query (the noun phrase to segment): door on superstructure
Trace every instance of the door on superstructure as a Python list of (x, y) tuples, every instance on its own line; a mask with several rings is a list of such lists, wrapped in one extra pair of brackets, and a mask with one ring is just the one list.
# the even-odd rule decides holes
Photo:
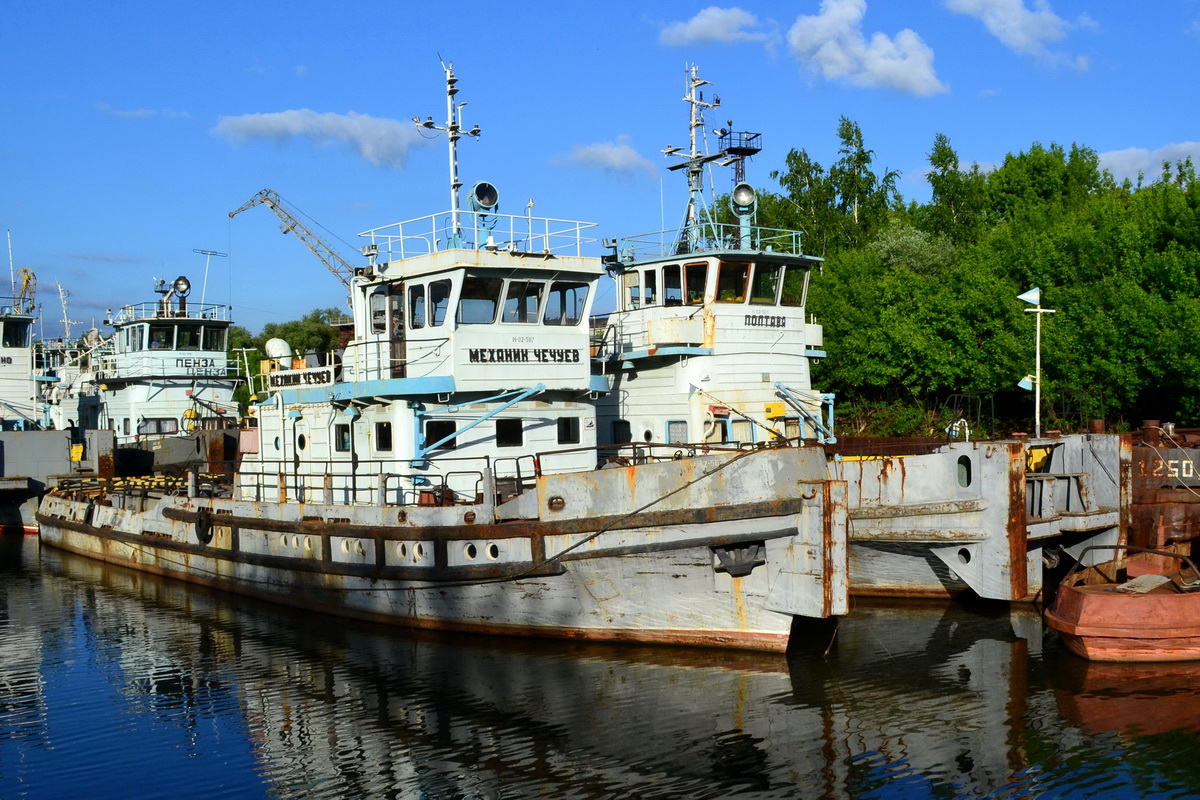
[(390, 365), (390, 378), (403, 378), (406, 374), (405, 366), (406, 360), (405, 333), (405, 295), (403, 283), (394, 283), (389, 288), (388, 295), (389, 309)]

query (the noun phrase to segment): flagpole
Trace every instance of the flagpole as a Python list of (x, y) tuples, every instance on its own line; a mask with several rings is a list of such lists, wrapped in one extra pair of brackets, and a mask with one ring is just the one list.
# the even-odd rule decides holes
[[(1056, 309), (1043, 309), (1040, 302), (1040, 287), (1036, 287), (1018, 296), (1018, 299), (1036, 306), (1032, 309), (1026, 308), (1025, 313), (1036, 313), (1035, 340), (1035, 371), (1034, 380), (1035, 402), (1035, 438), (1040, 438), (1042, 434), (1041, 427), (1041, 339), (1042, 315), (1048, 313), (1055, 313)], [(1025, 387), (1026, 383), (1022, 382), (1021, 386)], [(1023, 381), (1029, 381), (1027, 376)]]

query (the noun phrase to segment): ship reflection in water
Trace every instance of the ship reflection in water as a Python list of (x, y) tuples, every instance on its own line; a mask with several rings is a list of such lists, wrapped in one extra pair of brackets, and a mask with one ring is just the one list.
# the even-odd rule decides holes
[(0, 541), (0, 798), (66, 797), (507, 798), (706, 798), (1195, 797), (1200, 778), (1200, 665), (1096, 665), (1074, 658), (1044, 631), (1036, 612), (941, 606), (858, 606), (840, 626), (834, 647), (814, 633), (812, 652), (781, 656), (684, 649), (609, 647), (419, 636), (258, 606), (38, 548), (34, 539)]

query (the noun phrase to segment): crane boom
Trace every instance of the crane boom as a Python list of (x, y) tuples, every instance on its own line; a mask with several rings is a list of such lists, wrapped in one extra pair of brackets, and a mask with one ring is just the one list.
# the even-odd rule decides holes
[(354, 267), (335, 252), (297, 218), (283, 203), (278, 193), (270, 189), (263, 189), (237, 209), (228, 213), (230, 218), (257, 205), (266, 205), (278, 216), (283, 223), (280, 228), (282, 232), (295, 234), (305, 245), (348, 290), (350, 286), (350, 280), (354, 273)]

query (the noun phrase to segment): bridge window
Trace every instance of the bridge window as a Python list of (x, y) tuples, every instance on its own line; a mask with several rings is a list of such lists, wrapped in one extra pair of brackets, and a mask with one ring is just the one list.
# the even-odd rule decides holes
[(429, 284), (429, 303), (432, 326), (440, 326), (444, 323), (449, 303), (451, 284), (450, 280), (439, 280)]
[(428, 420), (425, 426), (425, 435), (426, 447), (436, 445), (438, 449), (454, 450), (457, 446), (456, 433), (456, 423), (452, 420)]
[(644, 272), (644, 290), (643, 294), (645, 305), (650, 306), (654, 305), (658, 303), (657, 280), (657, 271), (652, 269)]
[(786, 306), (799, 307), (805, 305), (809, 278), (809, 268), (799, 266), (790, 266), (785, 269), (783, 284), (783, 290), (781, 300), (781, 305)]
[(583, 318), (589, 288), (587, 283), (555, 281), (551, 285), (547, 299), (544, 323), (548, 325), (577, 325)]
[(205, 326), (203, 333), (204, 342), (203, 349), (209, 351), (226, 351), (226, 328), (211, 326)]
[(150, 328), (150, 349), (172, 349), (173, 345), (173, 336), (174, 330), (172, 326), (168, 325), (152, 325)]
[(518, 447), (523, 445), (523, 425), (521, 419), (496, 419), (496, 445), (499, 447)]
[(143, 349), (146, 329), (146, 325), (136, 325), (125, 329), (126, 344), (128, 351), (139, 351)]
[(375, 422), (375, 450), (383, 452), (390, 452), (392, 449), (392, 430), (390, 422)]
[(685, 265), (686, 305), (699, 305), (703, 303), (707, 281), (708, 263), (694, 263)]
[(671, 265), (663, 268), (663, 293), (664, 305), (669, 306), (675, 306), (682, 305), (683, 299), (681, 274), (679, 265)]
[[(178, 421), (173, 418), (143, 418), (138, 422), (137, 435), (150, 435), (173, 434), (178, 432)], [(114, 431), (117, 424), (114, 419), (113, 424)]]
[(780, 272), (780, 265), (769, 265), (759, 264), (755, 266), (750, 295), (750, 303), (756, 305), (775, 305), (777, 300)]
[(387, 297), (386, 292), (376, 292), (371, 295), (369, 304), (370, 312), (370, 321), (372, 333), (382, 334), (387, 332)]
[(505, 300), (502, 321), (508, 323), (536, 323), (542, 296), (545, 286), (544, 282), (538, 281), (514, 281), (509, 282)]
[(3, 323), (3, 339), (2, 346), (8, 348), (21, 348), (29, 346), (30, 321), (10, 320)]
[(462, 324), (489, 324), (494, 323), (504, 280), (498, 278), (469, 276), (464, 281), (458, 309), (457, 323)]
[(725, 303), (743, 303), (745, 299), (746, 288), (749, 274), (749, 264), (721, 262), (718, 273), (717, 301)]
[(177, 342), (176, 349), (181, 350), (198, 350), (200, 345), (200, 331), (199, 326), (189, 325), (179, 325), (177, 331)]
[(558, 438), (558, 444), (576, 444), (580, 442), (580, 426), (578, 417), (561, 417), (557, 420)]
[(416, 329), (424, 327), (426, 316), (426, 294), (424, 285), (415, 285), (409, 287), (409, 311), (410, 327)]

